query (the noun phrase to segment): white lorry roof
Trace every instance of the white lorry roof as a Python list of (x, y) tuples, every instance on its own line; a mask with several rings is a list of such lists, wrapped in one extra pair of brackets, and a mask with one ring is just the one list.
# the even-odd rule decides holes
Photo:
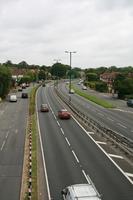
[(76, 200), (101, 200), (101, 199), (98, 193), (92, 184), (77, 184), (67, 187), (71, 190), (73, 190), (73, 193)]

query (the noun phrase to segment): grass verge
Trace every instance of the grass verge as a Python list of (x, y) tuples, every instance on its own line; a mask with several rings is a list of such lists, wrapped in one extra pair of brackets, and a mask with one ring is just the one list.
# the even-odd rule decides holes
[(35, 104), (35, 99), (36, 91), (38, 87), (31, 89), (30, 97), (30, 101), (29, 112), (31, 123), (32, 139), (32, 200), (36, 200), (38, 199), (37, 184), (37, 126), (36, 121)]
[(102, 99), (98, 98), (95, 96), (90, 95), (84, 92), (77, 88), (72, 85), (72, 87), (77, 94), (87, 99), (88, 100), (89, 100), (105, 108), (113, 108), (116, 107), (112, 104)]

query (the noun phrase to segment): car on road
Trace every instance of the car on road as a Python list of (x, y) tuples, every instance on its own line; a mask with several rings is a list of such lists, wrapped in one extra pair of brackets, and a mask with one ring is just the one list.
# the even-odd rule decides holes
[(86, 184), (77, 184), (69, 186), (62, 190), (61, 193), (64, 200), (101, 200), (101, 198), (95, 187), (93, 183), (90, 183)]
[(17, 98), (16, 94), (10, 94), (9, 97), (9, 101), (12, 102), (17, 102)]
[(43, 112), (49, 112), (49, 109), (47, 104), (41, 104), (40, 111)]
[(127, 106), (132, 107), (133, 107), (133, 99), (128, 99), (127, 102)]
[(60, 109), (62, 110), (58, 111), (58, 117), (61, 119), (70, 119), (71, 117), (70, 111), (69, 113), (67, 110), (68, 109)]
[(19, 86), (18, 91), (22, 91), (23, 90), (21, 86), (20, 88)]
[(72, 89), (70, 90), (69, 91), (70, 94), (74, 94), (76, 92)]
[(87, 90), (87, 87), (83, 85), (82, 88), (82, 90)]
[(23, 98), (28, 98), (28, 93), (24, 92), (23, 92), (21, 96)]

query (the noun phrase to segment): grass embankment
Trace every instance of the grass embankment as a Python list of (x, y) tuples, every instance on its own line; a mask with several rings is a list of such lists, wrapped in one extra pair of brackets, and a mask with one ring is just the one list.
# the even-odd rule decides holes
[(38, 195), (37, 188), (37, 126), (36, 121), (35, 104), (35, 99), (36, 91), (38, 87), (35, 88), (34, 87), (30, 93), (30, 98), (29, 111), (29, 115), (31, 122), (32, 139), (32, 200), (37, 200), (38, 198), (37, 193)]
[(76, 87), (72, 85), (73, 90), (74, 88), (75, 93), (76, 93), (81, 96), (87, 99), (88, 100), (89, 100), (105, 108), (114, 108), (115, 106), (108, 102), (95, 96), (90, 95), (87, 93), (82, 91)]

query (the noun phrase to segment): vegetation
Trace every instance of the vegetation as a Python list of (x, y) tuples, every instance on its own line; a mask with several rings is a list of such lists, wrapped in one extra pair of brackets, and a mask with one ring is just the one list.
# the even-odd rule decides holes
[(87, 99), (88, 100), (89, 100), (103, 107), (108, 108), (114, 108), (114, 105), (113, 105), (102, 99), (98, 98), (95, 96), (93, 96), (81, 91), (81, 90), (73, 86), (72, 87), (77, 94)]
[(10, 69), (4, 66), (0, 66), (0, 97), (4, 98), (8, 92), (11, 86), (11, 82), (12, 84), (11, 79), (11, 74)]

